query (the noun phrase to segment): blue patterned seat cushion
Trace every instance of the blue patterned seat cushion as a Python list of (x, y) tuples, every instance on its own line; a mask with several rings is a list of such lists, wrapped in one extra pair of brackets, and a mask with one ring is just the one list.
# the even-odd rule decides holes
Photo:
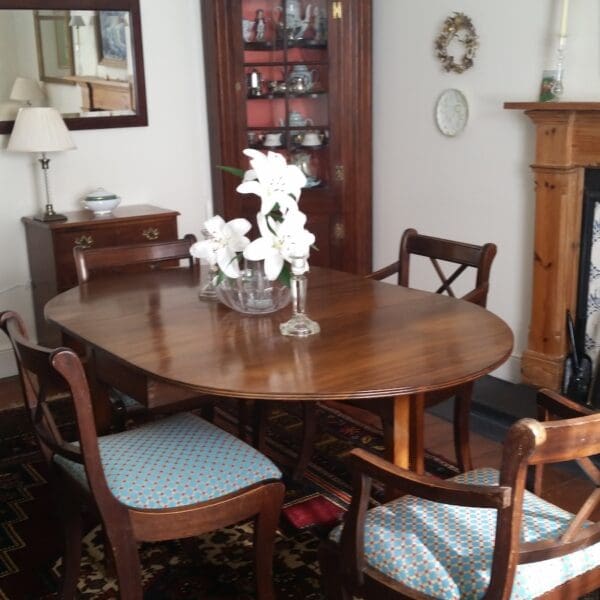
[[(281, 472), (269, 459), (247, 444), (212, 424), (190, 413), (181, 413), (155, 421), (135, 429), (98, 438), (102, 463), (109, 488), (118, 500), (128, 506), (141, 509), (154, 509), (185, 506), (214, 499), (266, 480), (277, 480), (281, 478)], [(83, 466), (56, 455), (55, 462), (83, 485), (88, 486)]]
[[(461, 507), (437, 503), (410, 496), (404, 497), (368, 511), (365, 529), (365, 559), (370, 566), (413, 589), (443, 600), (476, 599), (483, 597), (489, 583), (497, 514), (495, 509)], [(518, 566), (511, 596), (512, 600), (532, 599), (600, 564), (600, 542), (588, 548), (563, 557)], [(573, 515), (549, 503), (526, 491), (523, 508), (522, 542), (557, 537), (565, 531)], [(499, 473), (493, 469), (479, 469), (454, 477), (455, 481), (470, 484), (497, 485)], [(331, 538), (339, 543), (341, 526), (331, 531)]]

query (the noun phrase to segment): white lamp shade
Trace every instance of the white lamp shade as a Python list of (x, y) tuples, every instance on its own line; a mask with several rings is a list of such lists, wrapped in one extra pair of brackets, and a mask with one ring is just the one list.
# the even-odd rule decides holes
[(44, 94), (38, 82), (32, 79), (21, 77), (17, 77), (12, 87), (10, 95), (10, 99), (13, 100), (25, 102), (38, 102), (44, 99)]
[(81, 15), (72, 15), (70, 18), (69, 22), (69, 26), (72, 27), (81, 27), (86, 26), (86, 23), (84, 19)]
[(26, 107), (20, 109), (15, 122), (12, 133), (8, 143), (7, 150), (15, 152), (54, 152), (75, 149), (76, 147), (64, 122), (56, 108), (42, 107)]

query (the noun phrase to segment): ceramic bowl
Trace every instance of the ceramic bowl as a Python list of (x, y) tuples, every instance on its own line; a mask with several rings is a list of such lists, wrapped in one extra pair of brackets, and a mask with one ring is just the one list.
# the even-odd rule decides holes
[(93, 211), (94, 215), (105, 215), (110, 214), (121, 202), (121, 197), (112, 197), (114, 198), (99, 199), (101, 198), (96, 199), (88, 198), (82, 200), (83, 206), (87, 209)]

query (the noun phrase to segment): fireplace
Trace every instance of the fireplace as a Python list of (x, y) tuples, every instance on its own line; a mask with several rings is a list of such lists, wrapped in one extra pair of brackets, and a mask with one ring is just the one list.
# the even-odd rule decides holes
[(576, 315), (576, 299), (581, 237), (584, 175), (585, 170), (600, 167), (600, 103), (559, 102), (555, 103), (506, 103), (504, 108), (522, 110), (536, 125), (536, 154), (532, 169), (534, 175), (536, 199), (532, 306), (527, 348), (522, 357), (522, 378), (525, 383), (560, 390), (562, 382), (564, 363), (568, 347), (565, 319), (567, 309)]

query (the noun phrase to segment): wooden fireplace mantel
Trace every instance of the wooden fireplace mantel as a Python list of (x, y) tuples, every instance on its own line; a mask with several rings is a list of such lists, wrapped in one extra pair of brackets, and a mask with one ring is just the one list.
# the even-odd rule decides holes
[(567, 351), (566, 310), (575, 311), (582, 213), (584, 168), (600, 166), (600, 102), (506, 102), (503, 108), (524, 111), (536, 126), (536, 144), (535, 161), (531, 166), (534, 176), (536, 197), (532, 310), (527, 348), (522, 357), (522, 377), (524, 382), (557, 390), (561, 388), (564, 363)]

